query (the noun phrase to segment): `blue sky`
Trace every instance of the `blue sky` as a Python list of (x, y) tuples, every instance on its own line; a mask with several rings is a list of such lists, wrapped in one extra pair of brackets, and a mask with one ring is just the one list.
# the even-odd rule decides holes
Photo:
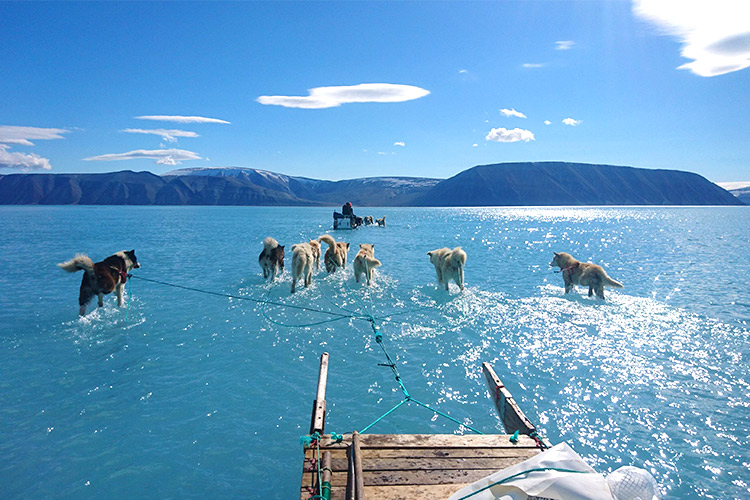
[(0, 172), (103, 172), (121, 170), (165, 172), (181, 167), (242, 166), (323, 179), (400, 175), (447, 178), (475, 165), (514, 161), (567, 161), (695, 171), (715, 182), (750, 180), (750, 1), (713, 1), (640, 0), (628, 1), (398, 2), (0, 2), (3, 38), (0, 60)]

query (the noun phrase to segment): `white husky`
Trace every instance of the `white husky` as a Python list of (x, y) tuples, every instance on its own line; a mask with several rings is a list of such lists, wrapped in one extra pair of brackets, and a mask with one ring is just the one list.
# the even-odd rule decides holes
[(319, 259), (320, 251), (320, 245), (316, 240), (317, 246), (313, 246), (312, 242), (296, 244), (292, 246), (292, 278), (291, 293), (295, 293), (296, 283), (299, 280), (303, 280), (304, 286), (307, 287), (311, 284), (313, 271), (313, 268)]
[(360, 244), (360, 248), (353, 262), (353, 268), (356, 282), (359, 282), (360, 276), (364, 274), (367, 280), (367, 286), (371, 283), (373, 269), (376, 267), (381, 266), (381, 262), (374, 258), (374, 244)]
[(463, 251), (461, 247), (457, 247), (452, 250), (446, 247), (427, 252), (431, 262), (435, 267), (439, 286), (444, 286), (447, 291), (449, 288), (449, 281), (452, 279), (459, 287), (462, 291), (464, 288), (464, 272), (463, 268), (467, 258), (467, 254)]

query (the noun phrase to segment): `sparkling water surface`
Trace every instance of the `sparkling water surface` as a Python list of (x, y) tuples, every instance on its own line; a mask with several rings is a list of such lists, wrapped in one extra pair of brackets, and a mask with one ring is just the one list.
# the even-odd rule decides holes
[[(54, 265), (84, 251), (97, 261), (119, 250), (134, 248), (143, 267), (134, 271), (137, 276), (219, 293), (354, 315), (372, 314), (411, 396), (487, 433), (503, 432), (480, 371), (483, 360), (491, 363), (532, 421), (552, 443), (565, 441), (603, 474), (627, 464), (645, 468), (655, 476), (667, 498), (750, 498), (750, 349), (748, 339), (750, 315), (750, 207), (379, 209), (354, 209), (360, 215), (387, 216), (388, 226), (333, 232), (337, 239), (351, 242), (350, 263), (360, 243), (375, 243), (375, 256), (383, 262), (371, 287), (355, 283), (350, 264), (343, 274), (316, 273), (311, 287), (290, 295), (291, 245), (330, 231), (330, 208), (204, 207), (0, 207), (0, 367), (0, 473), (2, 498), (298, 498), (303, 454), (298, 438), (307, 433), (321, 352), (330, 352), (327, 433), (361, 430), (403, 398), (396, 384), (367, 320), (340, 319), (324, 314), (205, 294), (134, 279), (127, 285), (127, 308), (117, 309), (113, 294), (105, 298), (105, 307), (78, 319), (77, 295), (81, 277), (63, 272)], [(565, 297), (561, 277), (548, 267), (554, 251), (567, 251), (581, 260), (599, 263), (626, 288), (606, 291), (607, 301), (588, 298), (583, 287)], [(411, 403), (401, 407), (369, 430), (374, 433), (461, 433), (469, 430)], [(426, 251), (461, 245), (467, 253), (465, 292), (439, 290)], [(287, 246), (287, 270), (276, 283), (265, 283), (257, 261), (264, 237), (271, 235)]]

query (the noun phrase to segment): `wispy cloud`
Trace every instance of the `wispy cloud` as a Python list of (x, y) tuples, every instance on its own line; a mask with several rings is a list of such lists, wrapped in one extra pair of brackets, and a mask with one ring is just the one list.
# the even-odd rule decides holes
[(534, 135), (531, 131), (518, 128), (509, 130), (504, 128), (493, 128), (486, 137), (486, 141), (491, 141), (505, 143), (521, 142), (522, 141), (527, 142), (535, 140)]
[(69, 130), (57, 128), (45, 128), (18, 126), (0, 126), (0, 143), (9, 144), (16, 144), (28, 146), (34, 145), (30, 140), (40, 140), (59, 139), (63, 138), (62, 134), (70, 132)]
[(33, 140), (42, 140), (61, 139), (69, 130), (58, 128), (47, 128), (16, 126), (0, 126), (0, 168), (4, 168), (25, 170), (51, 170), (50, 160), (33, 153), (10, 152), (11, 145), (34, 146)]
[(196, 116), (163, 115), (144, 115), (144, 116), (133, 117), (137, 119), (156, 121), (163, 121), (181, 123), (208, 123), (229, 124), (231, 122), (219, 119)]
[(503, 108), (505, 109), (500, 109), (500, 113), (507, 117), (527, 118), (526, 115), (514, 109), (507, 109)]
[(699, 76), (712, 77), (744, 69), (750, 66), (750, 2), (743, 0), (684, 1), (678, 0), (634, 0), (633, 5), (634, 14), (659, 27), (666, 34), (677, 38), (682, 42), (681, 56), (693, 60), (677, 68), (686, 69)]
[(461, 69), (457, 72), (460, 74), (468, 74), (468, 70), (464, 69)]
[(405, 147), (405, 142), (401, 141), (399, 141), (392, 144), (395, 146)]
[(568, 40), (566, 41), (556, 41), (555, 44), (555, 50), (568, 50), (572, 49), (576, 42)]
[(196, 133), (191, 131), (187, 131), (172, 129), (125, 129), (120, 132), (131, 133), (155, 135), (159, 136), (164, 140), (168, 142), (176, 142), (178, 137), (187, 137), (194, 138), (200, 136)]
[(546, 65), (543, 63), (525, 63), (521, 66), (524, 68), (531, 69), (535, 69), (542, 68)]
[(138, 159), (154, 159), (156, 164), (167, 165), (179, 165), (182, 161), (202, 159), (198, 154), (190, 151), (178, 149), (162, 149), (160, 150), (136, 150), (125, 153), (115, 154), (108, 154), (85, 158), (86, 161), (114, 161)]
[(551, 125), (552, 122), (548, 120), (545, 120), (544, 123), (546, 125)]
[(387, 103), (409, 101), (429, 95), (429, 91), (416, 86), (393, 84), (375, 83), (373, 84), (361, 84), (350, 86), (339, 86), (321, 87), (310, 89), (308, 96), (261, 96), (256, 99), (259, 103), (266, 105), (276, 105), (293, 108), (314, 109), (319, 109), (335, 107), (348, 103), (363, 103), (370, 102)]
[(571, 118), (567, 118), (562, 120), (562, 123), (566, 125), (573, 126), (577, 126), (582, 123), (582, 121)]

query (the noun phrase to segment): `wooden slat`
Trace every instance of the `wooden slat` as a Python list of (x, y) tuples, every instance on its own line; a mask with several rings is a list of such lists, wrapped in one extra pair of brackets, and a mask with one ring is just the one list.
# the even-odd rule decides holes
[(364, 500), (365, 496), (364, 486), (365, 484), (362, 460), (363, 460), (360, 442), (360, 435), (358, 432), (354, 431), (352, 435), (352, 444), (351, 449), (353, 453), (354, 471), (354, 494), (353, 496), (355, 500)]
[[(362, 475), (365, 487), (370, 486), (405, 485), (430, 485), (441, 484), (470, 483), (497, 472), (497, 469), (473, 469), (471, 470), (441, 470), (395, 471), (363, 471)], [(335, 472), (332, 476), (331, 481), (334, 489), (345, 488), (347, 483), (347, 474)], [(303, 477), (303, 485), (308, 485), (317, 480), (316, 472), (304, 472)]]
[(365, 489), (368, 498), (372, 498), (394, 500), (434, 500), (447, 498), (454, 493), (471, 483), (462, 483), (458, 484), (434, 485), (382, 486), (366, 486)]
[[(377, 486), (365, 486), (365, 493), (368, 498), (395, 500), (434, 500), (447, 498), (460, 489), (471, 483), (460, 483), (458, 484), (435, 485)], [(333, 488), (331, 492), (331, 500), (346, 500), (345, 488)], [(300, 500), (308, 500), (311, 494), (306, 490), (301, 490)]]
[(326, 352), (321, 355), (318, 383), (315, 402), (314, 400), (310, 429), (310, 434), (317, 432), (323, 433), (325, 425), (326, 404), (325, 395), (327, 380), (329, 354)]
[[(510, 436), (502, 434), (484, 435), (411, 434), (361, 434), (360, 439), (360, 445), (364, 448), (400, 448), (404, 447), (427, 448), (536, 448), (536, 441), (524, 435), (519, 436), (519, 440), (515, 445), (509, 441)], [(320, 443), (322, 448), (345, 448), (351, 441), (351, 434), (345, 434), (342, 443), (336, 443), (327, 435), (323, 436)]]
[(517, 431), (527, 435), (536, 430), (535, 427), (525, 415), (516, 402), (512, 395), (503, 384), (489, 363), (484, 362), (482, 365), (484, 374), (492, 397), (502, 420), (506, 431), (511, 434)]
[[(366, 459), (406, 459), (439, 458), (454, 459), (465, 458), (472, 459), (491, 458), (507, 458), (533, 456), (539, 450), (526, 447), (519, 448), (367, 448)], [(329, 449), (333, 460), (346, 460), (346, 449), (342, 448)], [(315, 451), (308, 448), (305, 452), (305, 458), (312, 459), (315, 455)]]
[[(456, 459), (434, 458), (412, 459), (395, 459), (391, 458), (381, 459), (362, 458), (362, 466), (364, 471), (424, 470), (445, 470), (494, 469), (499, 470), (514, 465), (535, 455), (535, 451), (525, 454), (506, 458), (494, 458), (472, 459), (460, 458)], [(347, 468), (347, 458), (342, 458), (332, 459), (332, 470), (345, 472)]]

